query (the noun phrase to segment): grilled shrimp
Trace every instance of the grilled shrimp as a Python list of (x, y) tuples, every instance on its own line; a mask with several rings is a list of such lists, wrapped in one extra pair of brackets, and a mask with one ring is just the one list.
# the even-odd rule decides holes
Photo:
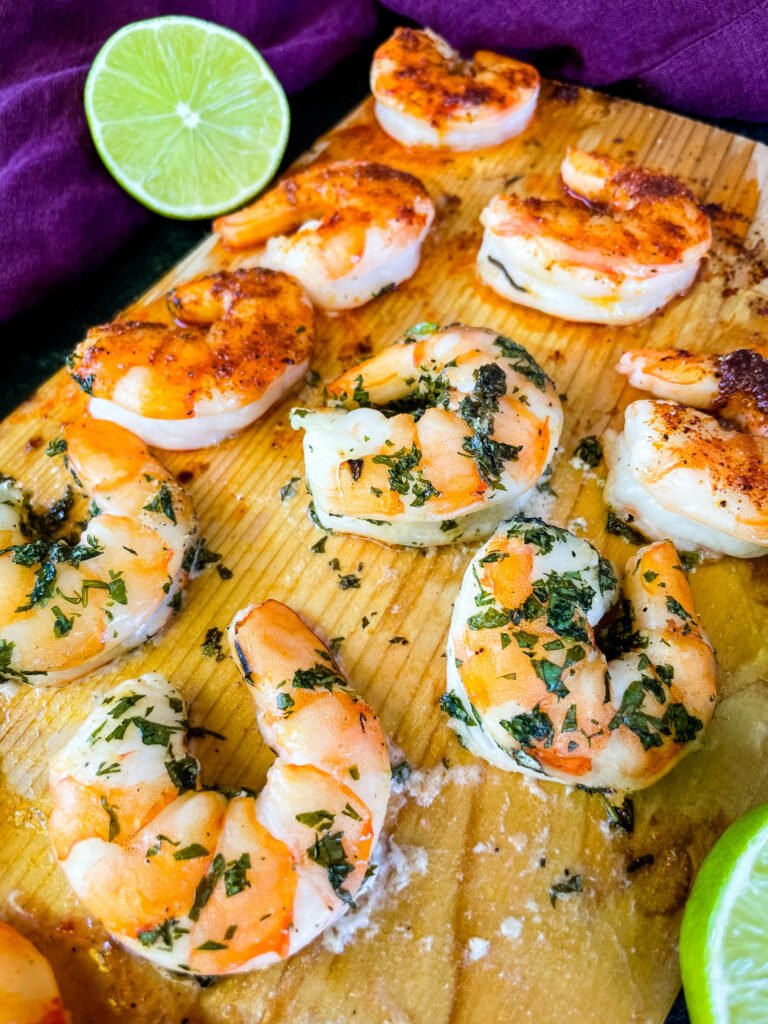
[(606, 501), (632, 517), (632, 525), (651, 538), (671, 537), (681, 549), (701, 548), (710, 552), (748, 558), (765, 554), (768, 546), (768, 439), (723, 427), (715, 417), (690, 407), (662, 401), (640, 400), (627, 406), (623, 431), (618, 436), (607, 433), (605, 449), (609, 470), (604, 493)]
[(569, 148), (561, 166), (562, 182), (569, 195), (554, 200), (505, 194), (495, 196), (480, 216), (485, 231), (477, 262), (480, 277), (499, 294), (513, 301), (568, 320), (620, 325), (636, 323), (651, 315), (692, 285), (701, 260), (711, 245), (711, 224), (687, 187), (673, 177), (622, 163), (605, 156)]
[(534, 115), (540, 88), (540, 75), (531, 65), (488, 51), (477, 51), (471, 63), (463, 61), (444, 39), (432, 31), (398, 27), (391, 38), (377, 49), (372, 64), (370, 82), (375, 101), (375, 115), (384, 131), (405, 146), (446, 147), (455, 150), (470, 150), (496, 145), (522, 132)]
[(277, 756), (258, 795), (246, 789), (233, 796), (200, 785), (199, 764), (186, 748), (187, 712), (181, 695), (164, 677), (154, 674), (121, 683), (97, 707), (52, 765), (50, 784), (53, 806), (49, 829), (56, 855), (77, 895), (123, 945), (167, 968), (207, 975), (220, 975), (265, 967), (299, 951), (350, 906), (362, 882), (384, 818), (391, 784), (386, 741), (375, 714), (344, 680), (327, 648), (289, 608), (273, 600), (237, 613), (229, 629), (234, 656), (252, 690), (260, 731)]
[(609, 467), (604, 496), (613, 506), (631, 516), (633, 525), (651, 538), (671, 536), (681, 548), (701, 548), (710, 553), (746, 557), (765, 555), (768, 544), (768, 365), (763, 348), (758, 346), (720, 355), (696, 355), (674, 350), (631, 350), (623, 354), (617, 367), (633, 385), (677, 402), (642, 400), (631, 403), (625, 411), (624, 431), (606, 434), (606, 457)]
[(423, 184), (416, 177), (383, 164), (358, 160), (314, 165), (282, 180), (275, 188), (245, 209), (218, 219), (213, 226), (227, 247), (237, 249), (267, 244), (259, 258), (262, 266), (289, 273), (301, 283), (315, 304), (333, 311), (358, 307), (412, 276), (418, 267), (421, 247), (434, 218), (435, 209)]
[(50, 965), (45, 957), (25, 938), (7, 923), (0, 922), (0, 1023), (5, 1024), (69, 1024), (71, 1016), (63, 1009), (58, 987)]
[(640, 349), (624, 352), (617, 366), (618, 372), (626, 375), (632, 387), (649, 391), (657, 397), (717, 413), (718, 417), (751, 434), (768, 437), (768, 346), (752, 346), (723, 354), (697, 355), (681, 350)]
[(219, 273), (182, 284), (166, 296), (171, 313), (187, 326), (120, 320), (90, 329), (69, 360), (73, 379), (91, 395), (89, 411), (97, 419), (110, 420), (132, 431), (147, 443), (163, 449), (188, 450), (214, 445), (244, 428), (267, 411), (306, 373), (314, 340), (313, 308), (299, 285), (285, 274), (259, 268)]
[(49, 455), (64, 454), (76, 484), (91, 498), (87, 522), (79, 538), (50, 531), (29, 504), (29, 498), (12, 478), (0, 478), (0, 682), (15, 680), (40, 685), (54, 685), (75, 679), (139, 644), (158, 631), (179, 604), (187, 576), (185, 557), (192, 549), (197, 523), (188, 496), (139, 439), (113, 423), (98, 424), (88, 418), (67, 427), (63, 436), (49, 446)]
[(714, 652), (696, 616), (689, 583), (671, 541), (650, 544), (628, 560), (623, 581), (623, 613), (597, 640), (594, 629), (619, 595), (614, 568), (587, 541), (540, 520), (515, 517), (500, 524), (496, 533), (476, 554), (466, 572), (453, 613), (447, 652), (447, 689), (440, 703), (465, 746), (502, 769), (543, 776), (562, 782), (628, 790), (645, 788), (667, 773), (689, 749), (712, 717), (716, 701)]
[(514, 510), (542, 477), (557, 447), (563, 420), (561, 405), (553, 383), (524, 347), (487, 329), (457, 325), (441, 330), (435, 324), (423, 323), (411, 328), (405, 338), (339, 377), (326, 388), (333, 408), (292, 410), (291, 424), (304, 432), (305, 471), (320, 523), (326, 528), (368, 536), (385, 542), (418, 546), (441, 544), (490, 532), (501, 516)]

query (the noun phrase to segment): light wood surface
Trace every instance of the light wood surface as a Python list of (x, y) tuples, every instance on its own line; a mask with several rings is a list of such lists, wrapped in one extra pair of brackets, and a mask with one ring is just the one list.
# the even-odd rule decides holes
[[(444, 648), (451, 604), (473, 549), (463, 545), (414, 553), (347, 536), (329, 536), (323, 554), (310, 550), (322, 533), (308, 521), (305, 488), (281, 502), (280, 487), (303, 472), (300, 438), (286, 421), (290, 404), (318, 402), (321, 386), (306, 387), (248, 431), (212, 450), (163, 456), (169, 467), (187, 481), (207, 542), (235, 572), (230, 581), (211, 570), (190, 584), (182, 612), (155, 642), (84, 681), (48, 691), (16, 690), (0, 693), (0, 893), (3, 914), (49, 954), (74, 1022), (290, 1022), (294, 1024), (488, 1024), (492, 1022), (662, 1022), (679, 986), (676, 941), (681, 911), (696, 868), (719, 833), (738, 815), (768, 798), (768, 574), (765, 562), (725, 559), (697, 570), (692, 579), (698, 609), (719, 654), (720, 704), (703, 746), (661, 783), (635, 797), (634, 834), (609, 829), (597, 796), (497, 771), (460, 750), (436, 704), (444, 685)], [(580, 437), (621, 425), (623, 407), (633, 395), (613, 369), (622, 349), (648, 344), (711, 352), (746, 341), (766, 323), (766, 204), (760, 199), (768, 168), (768, 150), (749, 141), (658, 110), (547, 82), (535, 120), (523, 136), (489, 152), (427, 155), (403, 150), (375, 127), (370, 100), (315, 146), (313, 155), (374, 157), (421, 176), (439, 211), (416, 276), (394, 292), (346, 315), (320, 318), (313, 367), (324, 381), (423, 319), (491, 326), (530, 348), (566, 396), (566, 424), (546, 512), (559, 525), (583, 519), (587, 536), (620, 565), (632, 548), (604, 532), (605, 512), (598, 473), (583, 472), (568, 462)], [(172, 979), (116, 947), (71, 895), (48, 845), (47, 769), (51, 756), (68, 740), (100, 694), (116, 681), (151, 669), (165, 672), (191, 704), (191, 720), (226, 736), (194, 740), (206, 781), (258, 786), (272, 757), (259, 736), (249, 695), (231, 662), (203, 658), (200, 646), (209, 626), (225, 627), (238, 607), (271, 597), (290, 603), (323, 638), (344, 637), (339, 660), (415, 772), (393, 799), (388, 826), (393, 845), (370, 897), (350, 919), (352, 935), (327, 935), (284, 965), (206, 985)], [(479, 283), (473, 265), (481, 234), (478, 215), (491, 196), (520, 174), (531, 191), (553, 187), (565, 145), (594, 148), (682, 176), (711, 208), (716, 232), (712, 254), (692, 290), (658, 317), (630, 329), (571, 325), (504, 302)], [(64, 418), (78, 414), (81, 399), (62, 371), (0, 427), (0, 471), (17, 477), (43, 502), (61, 494), (65, 479), (43, 452)], [(162, 296), (174, 284), (210, 270), (256, 262), (253, 253), (231, 256), (209, 237), (129, 311), (144, 318), (164, 316)], [(567, 872), (583, 876), (582, 892), (551, 905), (548, 888)], [(330, 559), (360, 576), (360, 589), (341, 590)], [(629, 863), (650, 853), (654, 863), (628, 874)]]

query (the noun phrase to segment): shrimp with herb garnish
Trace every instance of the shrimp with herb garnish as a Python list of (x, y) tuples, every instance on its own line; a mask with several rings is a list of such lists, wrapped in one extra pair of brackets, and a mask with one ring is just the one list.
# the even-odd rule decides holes
[(293, 427), (305, 430), (304, 449), (307, 481), (320, 523), (326, 528), (368, 536), (388, 543), (421, 546), (450, 543), (459, 538), (487, 534), (504, 514), (514, 510), (541, 479), (557, 447), (564, 416), (554, 384), (525, 348), (489, 329), (457, 325), (441, 330), (436, 324), (422, 323), (410, 329), (406, 337), (328, 384), (329, 408), (295, 409), (290, 416)]
[(90, 396), (89, 411), (96, 419), (112, 421), (128, 429), (153, 446), (166, 449), (187, 450), (211, 446), (240, 431), (267, 412), (306, 373), (314, 341), (314, 316), (312, 307), (299, 284), (285, 274), (260, 268), (215, 274), (179, 285), (166, 296), (170, 312), (183, 326), (120, 319), (91, 329), (68, 361), (73, 378)]
[(435, 209), (423, 184), (412, 175), (383, 164), (359, 160), (315, 164), (282, 180), (277, 186), (248, 207), (218, 219), (213, 226), (227, 247), (235, 249), (267, 245), (259, 257), (260, 265), (290, 274), (302, 284), (315, 305), (331, 310), (347, 309), (362, 305), (412, 276), (418, 267), (422, 244), (434, 219)]
[(714, 653), (695, 612), (690, 586), (672, 542), (650, 544), (628, 560), (623, 578), (623, 613), (596, 639), (595, 629), (618, 597), (618, 583), (612, 566), (587, 541), (540, 520), (515, 517), (500, 524), (496, 533), (475, 555), (465, 575), (453, 612), (447, 652), (447, 687), (440, 703), (465, 746), (500, 768), (582, 785), (628, 790), (645, 788), (666, 774), (693, 745), (713, 715), (716, 701)]
[(219, 975), (266, 967), (295, 953), (325, 929), (350, 905), (366, 874), (387, 807), (390, 787), (389, 748), (375, 714), (344, 680), (329, 651), (292, 610), (274, 600), (238, 612), (230, 627), (233, 655), (252, 691), (260, 731), (277, 756), (260, 793), (201, 788), (198, 761), (186, 749), (188, 717), (182, 696), (160, 675), (122, 682), (102, 701), (53, 763), (50, 780), (53, 807), (49, 829), (57, 858), (79, 898), (121, 943), (165, 968), (205, 975)]
[(371, 70), (371, 89), (375, 99), (375, 115), (384, 131), (405, 146), (444, 147), (455, 150), (472, 150), (496, 145), (522, 132), (535, 114), (541, 79), (535, 68), (512, 58), (484, 50), (475, 52), (472, 62), (464, 62), (444, 39), (432, 31), (400, 27), (375, 52)]
[(58, 986), (49, 963), (33, 944), (7, 923), (0, 921), (0, 1023), (5, 1024), (70, 1024), (70, 1015), (63, 1008)]
[(19, 681), (40, 685), (56, 685), (77, 678), (151, 637), (178, 608), (189, 570), (185, 558), (193, 548), (197, 522), (189, 498), (173, 477), (137, 437), (120, 427), (88, 418), (65, 427), (64, 436), (49, 444), (48, 455), (64, 457), (77, 486), (92, 500), (80, 535), (63, 535), (59, 515), (52, 524), (32, 510), (29, 498), (13, 478), (0, 478), (0, 682)]
[(644, 168), (623, 164), (607, 156), (569, 148), (561, 166), (562, 182), (568, 195), (551, 199), (505, 194), (496, 195), (480, 215), (485, 232), (476, 263), (481, 279), (506, 299), (568, 320), (620, 325), (637, 323), (664, 307), (672, 298), (688, 290), (711, 243), (710, 221), (686, 186), (676, 179)]

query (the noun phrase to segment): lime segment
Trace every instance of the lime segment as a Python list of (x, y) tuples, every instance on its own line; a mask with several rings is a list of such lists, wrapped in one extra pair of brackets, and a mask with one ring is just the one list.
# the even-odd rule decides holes
[(288, 137), (290, 113), (283, 89), (258, 51), (240, 35), (215, 24), (188, 17), (161, 17), (127, 25), (112, 36), (97, 55), (85, 83), (85, 109), (95, 146), (112, 176), (137, 200), (159, 213), (176, 218), (210, 217), (231, 210), (253, 196), (272, 178), (280, 162)]
[(705, 860), (697, 877), (683, 917), (680, 940), (680, 960), (686, 999), (693, 1024), (765, 1024), (768, 1020), (768, 805), (763, 805), (741, 818), (725, 832)]

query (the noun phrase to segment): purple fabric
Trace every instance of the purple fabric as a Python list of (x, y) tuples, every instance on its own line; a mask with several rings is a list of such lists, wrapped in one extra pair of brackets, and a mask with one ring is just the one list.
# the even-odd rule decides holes
[(0, 322), (38, 301), (53, 288), (101, 266), (152, 216), (112, 180), (93, 147), (83, 109), (83, 85), (90, 64), (107, 37), (128, 22), (164, 14), (186, 14), (213, 20), (239, 31), (258, 47), (289, 93), (304, 87), (327, 72), (342, 57), (358, 48), (375, 30), (376, 16), (373, 0), (189, 0), (184, 4), (157, 0), (38, 0), (28, 3), (0, 0), (0, 277)]
[(387, 7), (436, 30), (458, 48), (469, 51), (480, 48), (494, 49), (531, 59), (543, 73), (599, 87), (628, 80), (639, 86), (643, 99), (694, 114), (759, 121), (768, 120), (768, 79), (765, 69), (768, 46), (768, 0), (549, 0), (387, 0)]
[[(216, 21), (243, 33), (260, 48), (289, 93), (304, 87), (327, 72), (340, 58), (360, 47), (375, 32), (375, 0), (194, 0), (172, 3), (162, 0), (125, 0), (102, 3), (91, 0), (38, 0), (24, 4), (0, 0), (0, 275), (0, 321), (37, 302), (53, 288), (97, 268), (151, 217), (113, 182), (93, 149), (82, 107), (82, 88), (90, 62), (110, 34), (132, 20), (180, 12)], [(531, 58), (543, 72), (598, 86), (629, 80), (636, 82), (646, 98), (691, 113), (768, 120), (768, 80), (764, 66), (768, 24), (768, 0), (644, 0), (643, 4), (622, 0), (386, 0), (392, 10), (438, 30), (460, 49), (491, 48)]]

